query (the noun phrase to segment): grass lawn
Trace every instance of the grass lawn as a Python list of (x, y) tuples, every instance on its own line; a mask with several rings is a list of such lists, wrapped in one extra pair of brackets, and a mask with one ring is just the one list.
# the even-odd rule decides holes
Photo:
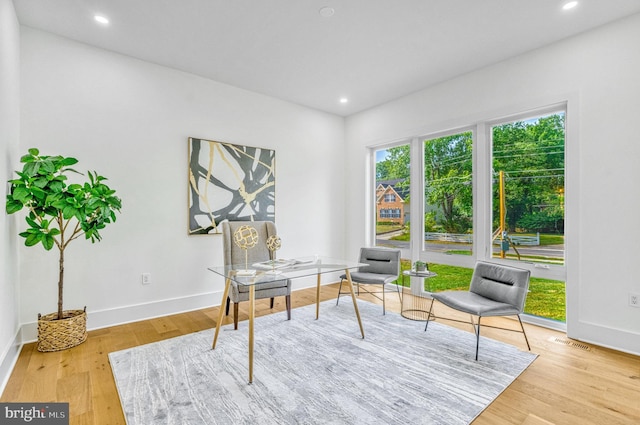
[[(531, 278), (529, 288), (530, 292), (527, 298), (525, 306), (525, 313), (565, 322), (566, 320), (565, 297), (565, 282), (539, 278)], [(425, 290), (432, 292), (437, 292), (447, 290), (468, 290), (472, 275), (473, 269), (461, 267), (429, 263), (429, 270), (439, 274), (436, 277), (425, 279)], [(411, 263), (406, 260), (402, 260), (401, 270), (407, 270), (411, 268)]]
[(382, 234), (403, 229), (403, 226), (398, 224), (384, 224), (378, 223), (376, 226), (376, 234)]
[[(564, 244), (564, 235), (540, 234), (540, 246), (556, 245), (560, 245)], [(398, 226), (394, 227), (392, 226), (388, 226), (378, 225), (377, 230), (377, 234), (389, 232), (393, 230), (399, 230)], [(407, 233), (403, 233), (403, 234), (395, 236), (391, 238), (392, 240), (403, 241), (409, 241), (411, 236)], [(523, 234), (521, 235), (535, 236), (535, 234)], [(446, 244), (447, 242), (437, 242), (441, 244)], [(448, 242), (453, 245), (457, 244), (454, 242)], [(458, 253), (464, 253), (462, 252), (455, 252)]]

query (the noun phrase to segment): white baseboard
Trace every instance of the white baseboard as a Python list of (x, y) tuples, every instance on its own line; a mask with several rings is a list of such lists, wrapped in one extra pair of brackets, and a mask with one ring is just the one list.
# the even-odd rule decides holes
[(584, 321), (580, 321), (577, 326), (568, 326), (567, 332), (567, 336), (577, 340), (622, 352), (635, 355), (640, 357), (640, 334), (616, 328), (604, 326), (597, 324)]
[[(87, 330), (93, 330), (159, 317), (212, 307), (219, 305), (223, 290), (206, 293), (133, 305), (118, 307), (110, 309), (95, 311), (87, 308)], [(37, 321), (21, 324), (21, 344), (37, 341)], [(314, 279), (295, 279), (292, 290), (298, 290), (310, 287), (315, 285)], [(330, 284), (336, 281), (327, 279)]]
[(21, 331), (19, 329), (14, 336), (14, 338), (0, 358), (0, 394), (3, 393), (15, 365), (18, 359), (23, 344), (22, 343)]
[[(94, 311), (89, 308), (87, 310), (87, 330), (93, 330), (169, 315), (206, 308), (218, 305), (222, 294), (221, 291), (207, 293), (188, 296), (114, 308), (105, 310), (100, 310)], [(23, 323), (21, 327), (22, 339), (22, 343), (27, 343), (37, 341), (37, 321), (33, 322)]]

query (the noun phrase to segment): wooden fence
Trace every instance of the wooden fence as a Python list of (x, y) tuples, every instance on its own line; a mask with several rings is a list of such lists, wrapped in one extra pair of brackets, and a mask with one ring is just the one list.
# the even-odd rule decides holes
[[(445, 242), (464, 243), (471, 244), (473, 241), (473, 234), (467, 234), (439, 233), (433, 232), (425, 232), (425, 241), (438, 241)], [(535, 235), (524, 235), (510, 234), (509, 237), (514, 245), (522, 245), (535, 246), (540, 245), (540, 234), (538, 233)], [(494, 244), (499, 244), (500, 242), (499, 238), (494, 240)]]

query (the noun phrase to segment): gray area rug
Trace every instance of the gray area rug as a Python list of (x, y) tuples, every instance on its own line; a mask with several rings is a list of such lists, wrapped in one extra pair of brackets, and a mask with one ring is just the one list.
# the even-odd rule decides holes
[(491, 339), (481, 338), (479, 361), (475, 362), (475, 335), (434, 321), (424, 333), (424, 322), (411, 321), (389, 312), (383, 316), (381, 306), (358, 301), (366, 338), (361, 338), (351, 299), (347, 297), (336, 307), (335, 300), (321, 303), (320, 320), (315, 321), (315, 304), (292, 310), (292, 321), (287, 321), (285, 312), (256, 318), (255, 329), (254, 382), (248, 385), (248, 321), (241, 322), (238, 331), (229, 326), (222, 327), (216, 350), (211, 349), (213, 329), (112, 353), (109, 357), (126, 419), (129, 425), (154, 424), (434, 424), (468, 424), (478, 415), (535, 360), (537, 355)]

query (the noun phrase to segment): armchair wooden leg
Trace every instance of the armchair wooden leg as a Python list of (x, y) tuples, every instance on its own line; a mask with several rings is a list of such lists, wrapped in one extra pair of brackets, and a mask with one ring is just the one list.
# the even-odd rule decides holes
[(228, 317), (230, 305), (230, 297), (227, 297), (226, 302), (226, 306), (225, 315), (227, 315)]
[(239, 307), (239, 303), (234, 303), (234, 330), (237, 330), (238, 328), (238, 323)]
[(291, 298), (290, 294), (285, 296), (287, 313), (288, 320), (291, 320)]

